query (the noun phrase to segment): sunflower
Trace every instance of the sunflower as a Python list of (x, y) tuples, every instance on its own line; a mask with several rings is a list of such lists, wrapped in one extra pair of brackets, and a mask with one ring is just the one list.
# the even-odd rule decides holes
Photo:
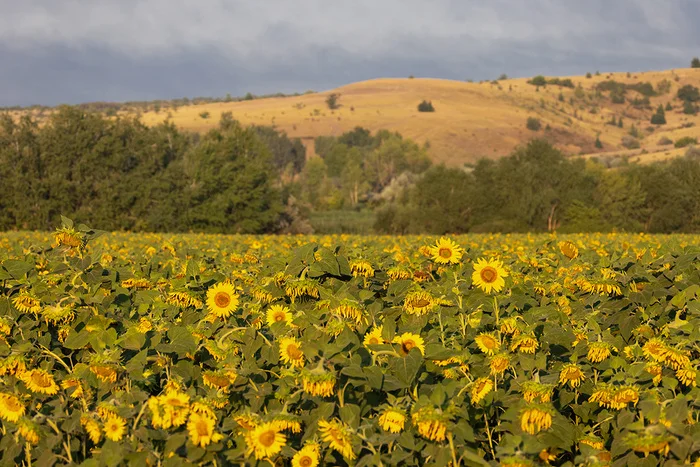
[(170, 389), (163, 395), (159, 396), (159, 401), (164, 413), (164, 418), (170, 426), (176, 427), (185, 424), (189, 410), (189, 396), (176, 390)]
[(115, 369), (109, 366), (105, 365), (90, 365), (90, 371), (96, 375), (98, 379), (104, 382), (108, 382), (112, 383), (116, 382), (117, 377), (117, 373)]
[(99, 425), (98, 421), (88, 416), (83, 415), (80, 420), (81, 424), (84, 428), (92, 442), (95, 444), (99, 443), (102, 437), (102, 432)]
[(697, 371), (693, 368), (688, 367), (684, 368), (681, 368), (676, 371), (676, 377), (684, 386), (689, 387), (695, 387), (696, 385)]
[(25, 313), (30, 312), (37, 314), (41, 311), (41, 304), (40, 300), (28, 294), (23, 292), (17, 296), (12, 299), (13, 305), (20, 311)]
[(478, 379), (473, 383), (470, 394), (471, 394), (471, 403), (475, 405), (485, 398), (492, 390), (494, 386), (493, 381), (488, 377), (483, 377)]
[(314, 370), (303, 373), (302, 378), (303, 390), (313, 396), (330, 397), (334, 394), (335, 390), (336, 378), (332, 373), (323, 372), (319, 373)]
[(625, 445), (626, 444), (636, 452), (644, 453), (645, 456), (651, 453), (658, 453), (664, 456), (670, 451), (669, 443), (674, 438), (664, 435), (644, 434), (630, 433), (624, 438)]
[(398, 433), (403, 430), (406, 418), (406, 415), (402, 409), (391, 407), (383, 410), (379, 418), (379, 424), (383, 430), (393, 433)]
[(248, 455), (254, 454), (255, 458), (259, 460), (266, 458), (270, 458), (279, 453), (287, 441), (286, 436), (278, 431), (272, 423), (263, 423), (252, 430), (247, 432), (245, 436), (246, 440)]
[(496, 292), (501, 291), (505, 285), (504, 277), (507, 277), (508, 275), (501, 261), (493, 259), (487, 260), (481, 257), (474, 265), (474, 271), (472, 275), (472, 283), (487, 293)]
[(552, 397), (553, 390), (553, 386), (549, 384), (544, 384), (537, 381), (527, 381), (522, 383), (521, 390), (523, 398), (526, 402), (535, 402), (538, 400), (543, 403), (550, 402)]
[(650, 362), (645, 365), (645, 371), (651, 375), (652, 375), (652, 379), (653, 383), (658, 385), (661, 382), (662, 378), (663, 369), (661, 365), (653, 362)]
[(217, 442), (223, 438), (222, 435), (214, 431), (216, 419), (203, 414), (192, 412), (189, 417), (189, 420), (187, 424), (187, 429), (192, 443), (196, 446), (205, 447), (213, 442)]
[(215, 371), (208, 370), (202, 374), (204, 385), (221, 391), (227, 394), (229, 386), (235, 381), (236, 376), (235, 372), (223, 370)]
[(496, 337), (491, 334), (487, 333), (480, 333), (474, 340), (480, 350), (484, 353), (491, 355), (500, 348), (500, 343)]
[(367, 347), (371, 345), (377, 345), (384, 344), (385, 342), (382, 336), (383, 326), (375, 326), (370, 332), (366, 333), (364, 337), (363, 344)]
[(358, 325), (362, 323), (367, 321), (361, 308), (357, 303), (345, 300), (339, 306), (335, 308), (334, 312), (342, 317), (353, 321)]
[(4, 393), (0, 393), (0, 418), (12, 422), (16, 422), (25, 412), (25, 407), (15, 395)]
[(274, 304), (268, 308), (266, 315), (266, 321), (268, 326), (271, 326), (276, 323), (283, 323), (289, 325), (292, 319), (292, 316), (288, 307), (278, 304)]
[(320, 420), (318, 423), (319, 430), (322, 440), (329, 443), (331, 449), (338, 451), (346, 460), (352, 460), (356, 457), (353, 451), (352, 440), (352, 431), (350, 427), (337, 419), (334, 419), (330, 421)]
[(537, 341), (533, 336), (527, 335), (520, 335), (514, 339), (510, 347), (511, 351), (520, 351), (521, 353), (525, 353), (534, 354), (539, 345)]
[(570, 363), (563, 366), (559, 378), (560, 383), (565, 384), (569, 384), (571, 388), (577, 388), (585, 378), (583, 371), (574, 363)]
[(288, 337), (280, 339), (280, 359), (286, 364), (290, 364), (294, 367), (304, 367), (304, 354), (300, 347), (300, 343), (293, 337)]
[(550, 428), (552, 424), (552, 416), (553, 410), (549, 405), (539, 404), (528, 404), (520, 413), (521, 427), (523, 431), (533, 435)]
[(579, 440), (579, 443), (587, 445), (597, 450), (604, 450), (604, 443), (602, 439), (592, 434), (588, 434)]
[(232, 314), (236, 309), (239, 303), (239, 300), (231, 283), (227, 282), (221, 282), (209, 288), (207, 292), (207, 298), (206, 303), (210, 313), (219, 318), (225, 318)]
[(431, 247), (431, 253), (433, 261), (439, 264), (455, 264), (459, 263), (464, 251), (459, 245), (450, 239), (443, 237), (437, 241), (435, 246)]
[(590, 362), (594, 363), (598, 363), (603, 361), (611, 356), (611, 344), (604, 342), (593, 342), (589, 344), (589, 349), (587, 354), (587, 358)]
[(425, 348), (424, 341), (419, 335), (407, 332), (401, 335), (394, 338), (393, 342), (400, 345), (400, 353), (405, 356), (408, 355), (411, 349), (416, 348), (423, 354), (425, 353)]
[(317, 467), (319, 464), (320, 455), (318, 445), (310, 443), (305, 446), (293, 456), (292, 461), (292, 467)]
[(35, 423), (25, 418), (21, 418), (18, 423), (18, 434), (23, 437), (25, 441), (32, 445), (37, 445), (39, 442), (39, 433), (38, 428)]
[(437, 306), (437, 302), (428, 292), (421, 290), (418, 291), (410, 292), (406, 295), (403, 307), (407, 314), (421, 316), (427, 314)]
[(490, 375), (502, 375), (509, 366), (510, 364), (510, 360), (507, 354), (500, 354), (492, 357), (489, 362), (490, 370)]
[(33, 369), (35, 370), (24, 371), (19, 377), (32, 392), (53, 395), (57, 393), (59, 389), (59, 387), (54, 380), (51, 374), (42, 369)]
[(375, 270), (369, 262), (365, 260), (358, 260), (350, 263), (350, 267), (353, 277), (364, 277), (366, 278), (374, 276)]
[(433, 441), (441, 442), (445, 440), (447, 431), (447, 424), (450, 420), (450, 417), (439, 409), (432, 407), (423, 407), (416, 410), (415, 405), (411, 415), (413, 426), (417, 427), (419, 434), (426, 439)]
[(562, 241), (557, 244), (560, 250), (563, 255), (570, 259), (575, 259), (579, 254), (579, 250), (573, 242), (569, 241)]
[(109, 416), (104, 423), (104, 427), (105, 437), (113, 441), (120, 441), (123, 437), (126, 430), (126, 420), (121, 417), (117, 416)]
[(62, 381), (61, 385), (64, 390), (68, 390), (73, 389), (70, 395), (71, 398), (78, 399), (84, 396), (84, 391), (82, 383), (80, 379), (76, 378), (69, 378), (63, 381)]
[(284, 413), (275, 416), (271, 423), (280, 431), (289, 431), (293, 433), (301, 433), (301, 422), (299, 417), (289, 414)]

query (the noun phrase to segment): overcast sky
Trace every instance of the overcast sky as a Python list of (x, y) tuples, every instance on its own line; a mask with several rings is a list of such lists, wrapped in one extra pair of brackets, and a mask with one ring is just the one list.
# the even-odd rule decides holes
[(0, 0), (0, 106), (161, 99), (180, 97), (238, 95), (330, 89), (348, 83), (369, 78), (414, 76), (477, 80), (494, 78), (503, 73), (513, 76), (584, 74), (588, 71), (635, 71), (687, 67), (691, 58), (700, 54), (700, 0), (252, 0)]

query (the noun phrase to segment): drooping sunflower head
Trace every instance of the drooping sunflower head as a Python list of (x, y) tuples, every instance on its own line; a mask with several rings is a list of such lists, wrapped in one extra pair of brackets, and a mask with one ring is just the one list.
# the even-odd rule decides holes
[(206, 302), (210, 313), (219, 318), (226, 318), (232, 314), (236, 309), (239, 303), (239, 299), (232, 284), (228, 282), (221, 282), (209, 288), (207, 292), (207, 298)]
[(14, 394), (0, 393), (0, 418), (12, 422), (16, 422), (25, 412), (25, 406)]
[(433, 261), (439, 264), (455, 264), (459, 263), (464, 251), (459, 245), (452, 240), (442, 236), (430, 250)]
[(321, 420), (318, 423), (319, 432), (323, 441), (329, 443), (330, 448), (337, 451), (347, 460), (353, 460), (356, 456), (353, 451), (352, 439), (352, 429), (344, 423), (336, 419), (332, 419), (331, 421)]
[(478, 404), (483, 399), (490, 393), (494, 386), (493, 381), (488, 377), (483, 377), (476, 380), (472, 385), (470, 393), (471, 397), (471, 403), (474, 405)]
[(501, 261), (493, 259), (487, 260), (481, 257), (474, 265), (474, 271), (472, 275), (472, 283), (485, 292), (490, 293), (493, 291), (498, 292), (502, 290), (505, 285), (504, 277), (509, 276)]
[(398, 433), (403, 430), (406, 418), (405, 412), (401, 409), (394, 407), (388, 407), (382, 411), (379, 420), (379, 424), (384, 431), (388, 431), (392, 433)]
[(563, 366), (559, 378), (560, 383), (564, 384), (568, 384), (572, 388), (578, 387), (585, 378), (585, 375), (578, 365), (574, 363), (570, 363)]
[(404, 300), (404, 309), (408, 314), (420, 316), (427, 314), (436, 308), (437, 302), (432, 296), (431, 294), (423, 290), (408, 292)]
[(575, 259), (579, 254), (579, 250), (577, 246), (573, 242), (569, 241), (562, 241), (557, 244), (560, 250), (563, 255), (570, 259)]
[(35, 369), (23, 372), (19, 377), (32, 392), (53, 395), (58, 392), (59, 388), (51, 374), (42, 369)]

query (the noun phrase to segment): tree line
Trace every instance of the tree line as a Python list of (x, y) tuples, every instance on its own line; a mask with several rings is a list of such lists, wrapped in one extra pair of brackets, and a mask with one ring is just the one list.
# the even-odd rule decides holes
[(109, 117), (76, 107), (63, 106), (40, 125), (28, 115), (17, 120), (0, 114), (0, 229), (53, 229), (64, 215), (106, 230), (233, 233), (311, 233), (309, 216), (326, 213), (371, 213), (377, 233), (515, 232), (526, 231), (599, 231), (700, 232), (700, 160), (697, 149), (690, 147), (685, 157), (650, 165), (624, 164), (610, 169), (599, 160), (567, 157), (544, 140), (534, 140), (501, 160), (481, 160), (472, 167), (450, 168), (431, 164), (427, 145), (420, 145), (391, 131), (374, 132), (358, 127), (339, 136), (319, 136), (314, 143), (317, 156), (306, 160), (306, 150), (300, 141), (270, 127), (242, 127), (229, 112), (223, 115), (217, 127), (202, 135), (179, 130), (169, 121), (149, 128), (137, 118)]

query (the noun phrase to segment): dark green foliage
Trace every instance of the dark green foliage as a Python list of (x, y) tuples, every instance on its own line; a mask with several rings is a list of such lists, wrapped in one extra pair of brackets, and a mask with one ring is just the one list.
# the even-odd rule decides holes
[(327, 96), (327, 97), (325, 101), (329, 109), (334, 110), (339, 108), (341, 106), (337, 103), (341, 95), (338, 93), (332, 93)]
[(527, 81), (528, 83), (537, 86), (546, 86), (547, 82), (546, 78), (542, 75), (538, 75), (534, 77)]
[(677, 97), (682, 100), (688, 102), (695, 102), (700, 100), (700, 90), (695, 86), (688, 84), (680, 88), (677, 92)]
[(203, 111), (199, 113), (199, 116), (203, 119), (208, 119), (210, 116), (210, 112), (206, 111)]
[(678, 148), (682, 148), (691, 145), (697, 145), (697, 138), (689, 136), (685, 136), (675, 141), (674, 146), (674, 147)]
[(597, 149), (602, 149), (603, 147), (602, 143), (599, 138), (600, 137), (596, 137), (595, 143), (594, 144)]
[(697, 106), (691, 101), (687, 100), (685, 101), (684, 102), (683, 109), (683, 113), (687, 115), (696, 115), (698, 111)]
[(528, 117), (527, 121), (526, 122), (526, 128), (532, 131), (539, 131), (541, 128), (541, 121), (538, 119), (534, 117)]
[(655, 114), (653, 114), (651, 118), (650, 123), (657, 125), (661, 125), (666, 124), (665, 112), (663, 107), (660, 103)]
[(562, 78), (552, 78), (548, 79), (541, 75), (538, 75), (527, 81), (530, 84), (537, 86), (545, 86), (548, 84), (555, 85), (563, 87), (574, 88), (575, 86), (572, 80), (568, 78), (560, 79)]
[(591, 77), (592, 79), (592, 74), (589, 72), (587, 72), (585, 76), (585, 77), (590, 79)]
[(433, 112), (435, 111), (434, 106), (433, 106), (431, 101), (423, 100), (418, 106), (418, 111), (421, 112)]
[(253, 126), (253, 130), (270, 151), (272, 157), (271, 162), (280, 174), (288, 168), (293, 173), (300, 173), (304, 167), (306, 156), (306, 149), (298, 138), (291, 139), (283, 132), (279, 132), (272, 127), (262, 126)]
[(668, 111), (673, 110), (673, 107), (671, 103), (669, 102), (668, 102), (665, 107), (665, 110)]
[(636, 91), (644, 96), (648, 97), (652, 97), (657, 95), (657, 94), (653, 86), (650, 82), (637, 82), (639, 83), (627, 84), (626, 88)]
[(221, 128), (199, 139), (180, 132), (169, 122), (150, 128), (135, 119), (108, 119), (99, 114), (86, 112), (76, 107), (61, 107), (40, 127), (26, 116), (16, 123), (8, 116), (0, 116), (0, 182), (4, 195), (0, 204), (0, 229), (51, 229), (58, 223), (61, 214), (82, 220), (106, 230), (165, 231), (265, 232), (274, 230), (281, 207), (279, 196), (272, 188), (271, 179), (274, 175), (269, 162), (269, 151), (251, 130), (242, 130), (234, 120), (223, 119)]
[(700, 58), (696, 57), (694, 57), (691, 61), (691, 68), (700, 68)]

